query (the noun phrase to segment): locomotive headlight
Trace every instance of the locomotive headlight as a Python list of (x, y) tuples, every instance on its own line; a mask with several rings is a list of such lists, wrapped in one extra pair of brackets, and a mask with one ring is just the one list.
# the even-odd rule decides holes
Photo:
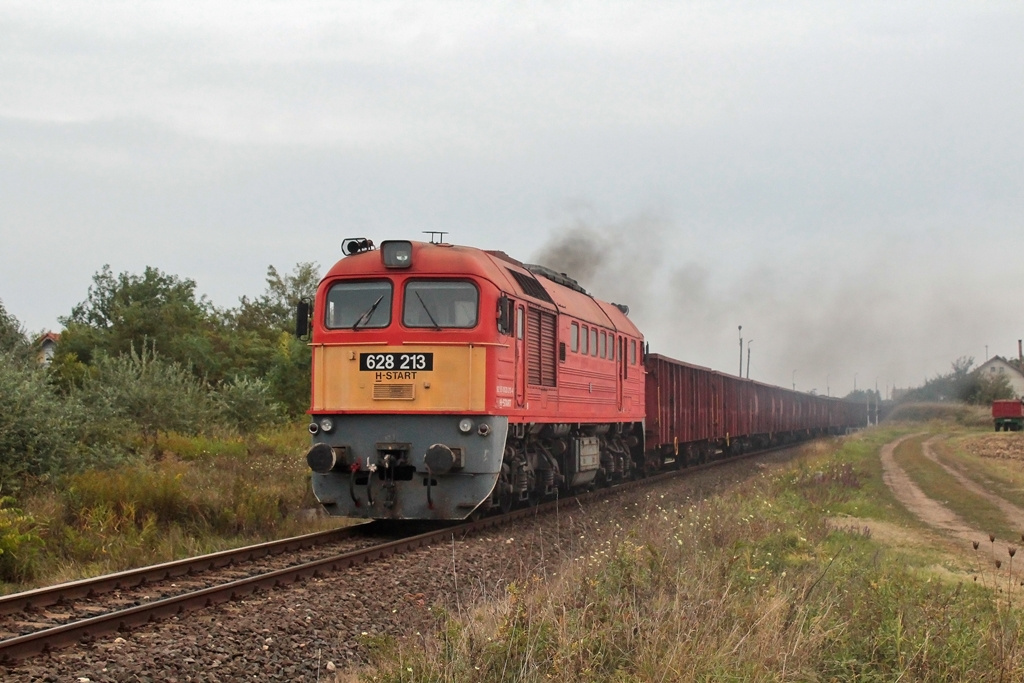
[(408, 241), (386, 241), (381, 244), (381, 248), (383, 265), (387, 268), (409, 268), (412, 264), (412, 244)]
[(463, 418), (459, 423), (458, 427), (461, 433), (467, 434), (471, 432), (473, 428), (473, 421), (469, 418)]
[(331, 432), (333, 428), (333, 421), (329, 418), (324, 417), (320, 420), (319, 424), (321, 429), (325, 432)]

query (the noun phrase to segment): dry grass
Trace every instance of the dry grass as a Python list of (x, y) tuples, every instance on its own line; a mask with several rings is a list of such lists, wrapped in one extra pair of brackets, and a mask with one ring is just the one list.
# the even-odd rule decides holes
[(889, 415), (888, 420), (896, 422), (904, 422), (927, 423), (946, 426), (950, 424), (956, 424), (962, 427), (975, 428), (992, 428), (992, 420), (989, 406), (975, 406), (959, 403), (949, 403), (914, 403), (898, 405)]
[(308, 484), (308, 469), (302, 456), (309, 439), (304, 429), (296, 427), (243, 439), (233, 436), (223, 438), (163, 436), (158, 444), (160, 460), (137, 460), (112, 470), (91, 470), (66, 477), (52, 485), (41, 485), (21, 503), (22, 511), (15, 528), (12, 515), (0, 520), (0, 550), (15, 550), (22, 562), (6, 574), (21, 581), (4, 587), (10, 591), (131, 568), (339, 525), (337, 520), (303, 519), (293, 513), (315, 505)]
[(503, 600), (440, 619), (437, 636), (422, 642), (390, 641), (379, 648), (376, 669), (363, 677), (374, 681), (612, 681), (1003, 680), (1024, 677), (1024, 658), (1018, 646), (1024, 629), (993, 588), (947, 572), (943, 580), (914, 554), (881, 545), (862, 524), (837, 525), (826, 510), (842, 507), (872, 508), (863, 481), (870, 455), (863, 455), (864, 438), (839, 454), (819, 455), (783, 474), (758, 476), (722, 496), (693, 505), (652, 504), (631, 523), (581, 540), (579, 555), (551, 577), (540, 574), (510, 587)]
[(1003, 538), (1016, 536), (1021, 530), (1013, 526), (1000, 509), (990, 501), (965, 489), (954, 477), (939, 465), (925, 457), (922, 452), (922, 443), (927, 437), (923, 436), (906, 440), (895, 449), (894, 456), (897, 462), (929, 498), (938, 501), (958, 515), (970, 527), (989, 530)]
[(1020, 507), (1024, 507), (1024, 433), (1007, 433), (964, 436), (940, 443), (937, 449), (944, 461), (957, 468), (964, 474), (1001, 497)]

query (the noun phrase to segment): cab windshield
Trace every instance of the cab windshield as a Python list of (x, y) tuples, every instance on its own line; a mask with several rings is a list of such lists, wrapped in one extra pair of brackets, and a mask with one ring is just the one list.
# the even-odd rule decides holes
[(405, 286), (402, 322), (404, 326), (416, 328), (472, 328), (476, 326), (478, 315), (479, 293), (474, 284), (463, 281), (411, 280)]
[(342, 329), (385, 328), (391, 323), (392, 283), (386, 279), (376, 281), (344, 281), (333, 284), (327, 294), (326, 318), (325, 323), (328, 329)]

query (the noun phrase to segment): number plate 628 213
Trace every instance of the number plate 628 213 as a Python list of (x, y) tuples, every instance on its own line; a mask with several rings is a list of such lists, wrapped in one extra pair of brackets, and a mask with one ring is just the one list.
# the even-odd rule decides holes
[(359, 353), (359, 371), (390, 371), (394, 370), (433, 371), (433, 353)]

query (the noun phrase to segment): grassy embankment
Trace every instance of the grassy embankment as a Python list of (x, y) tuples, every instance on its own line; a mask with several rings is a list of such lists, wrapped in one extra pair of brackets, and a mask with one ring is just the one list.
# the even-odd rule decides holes
[(7, 507), (0, 511), (0, 561), (7, 576), (21, 577), (22, 582), (2, 584), (4, 592), (96, 575), (335, 526), (337, 520), (301, 519), (294, 514), (301, 509), (316, 507), (308, 486), (309, 472), (302, 456), (310, 438), (301, 424), (251, 436), (199, 437), (161, 436), (153, 451), (160, 456), (140, 458), (115, 469), (92, 470), (37, 484), (17, 501), (6, 499)]
[(579, 542), (578, 557), (552, 575), (542, 573), (510, 586), (503, 599), (458, 613), (439, 615), (437, 636), (420, 642), (386, 640), (375, 642), (377, 660), (364, 679), (383, 681), (472, 681), (904, 680), (1018, 680), (1024, 676), (1024, 629), (1018, 609), (1024, 604), (1024, 590), (1007, 573), (1013, 558), (1005, 557), (997, 569), (985, 546), (978, 551), (945, 542), (928, 532), (893, 499), (882, 480), (878, 450), (899, 436), (924, 430), (967, 438), (981, 428), (945, 421), (885, 426), (839, 441), (807, 447), (805, 456), (791, 466), (763, 471), (721, 495), (697, 501), (656, 497), (621, 527), (597, 529)]

